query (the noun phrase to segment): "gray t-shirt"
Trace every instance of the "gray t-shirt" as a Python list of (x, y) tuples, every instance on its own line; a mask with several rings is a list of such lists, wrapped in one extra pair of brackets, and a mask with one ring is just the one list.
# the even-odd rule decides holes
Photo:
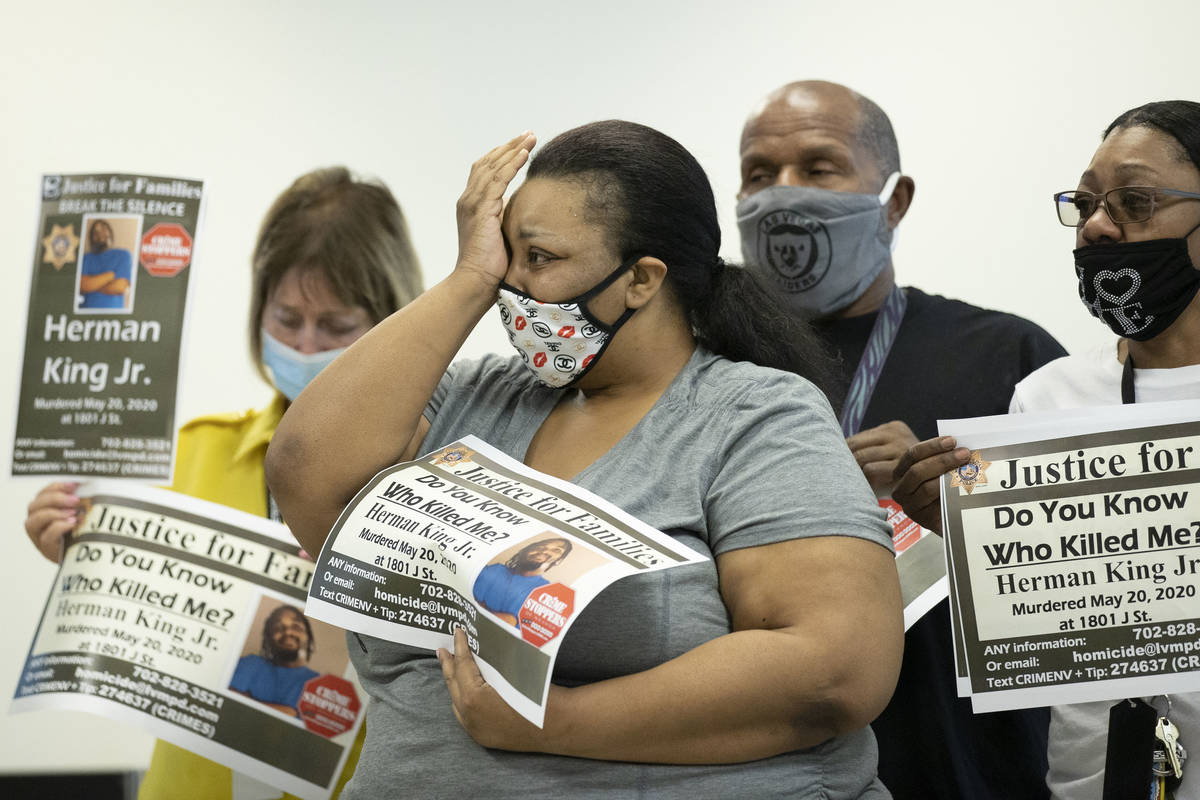
[[(849, 452), (824, 395), (797, 375), (727, 360), (699, 348), (648, 414), (611, 449), (572, 480), (708, 557), (706, 562), (622, 579), (602, 593), (580, 613), (561, 643), (553, 679), (564, 686), (592, 682), (649, 669), (730, 631), (729, 616), (720, 596), (713, 554), (807, 536), (849, 535), (891, 547), (890, 533), (872, 493)], [(455, 720), (440, 668), (431, 652), (368, 637), (350, 636), (351, 657), (370, 696), (366, 741), (355, 775), (343, 796), (349, 800), (389, 797), (469, 798), (474, 797), (666, 798), (753, 797), (889, 798), (876, 776), (877, 750), (869, 727), (801, 751), (743, 764), (711, 766), (652, 765), (489, 750), (475, 744)], [(433, 423), (421, 450), (428, 453), (472, 433), (518, 460), (564, 391), (542, 388), (517, 358), (491, 357), (453, 364), (440, 383), (425, 414)]]

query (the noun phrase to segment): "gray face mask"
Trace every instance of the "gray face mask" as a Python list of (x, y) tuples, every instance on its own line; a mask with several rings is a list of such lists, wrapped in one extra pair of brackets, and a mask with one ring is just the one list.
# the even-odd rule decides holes
[(765, 189), (738, 202), (737, 213), (743, 255), (747, 268), (758, 275), (768, 287), (779, 290), (787, 302), (798, 312), (824, 317), (839, 311), (861, 296), (889, 262), (893, 233), (888, 229), (886, 207), (901, 174), (890, 174), (880, 195), (839, 192), (808, 187), (776, 186)]

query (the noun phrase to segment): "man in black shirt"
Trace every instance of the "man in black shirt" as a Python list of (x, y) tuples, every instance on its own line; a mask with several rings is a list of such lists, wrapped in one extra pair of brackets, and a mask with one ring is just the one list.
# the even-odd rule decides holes
[[(790, 83), (771, 94), (743, 127), (738, 215), (746, 266), (755, 271), (799, 314), (812, 319), (840, 357), (847, 391), (842, 403), (842, 424), (851, 451), (881, 499), (890, 496), (895, 465), (910, 444), (936, 436), (937, 419), (1006, 413), (1014, 385), (1029, 372), (1066, 353), (1048, 333), (1025, 319), (896, 285), (890, 253), (894, 230), (909, 208), (915, 187), (912, 179), (900, 173), (898, 148), (889, 119), (875, 103), (845, 87), (824, 81)], [(880, 748), (879, 776), (898, 800), (1045, 798), (1047, 709), (972, 714), (969, 700), (958, 698), (947, 601), (943, 601), (907, 630), (903, 666), (893, 701), (873, 725)]]

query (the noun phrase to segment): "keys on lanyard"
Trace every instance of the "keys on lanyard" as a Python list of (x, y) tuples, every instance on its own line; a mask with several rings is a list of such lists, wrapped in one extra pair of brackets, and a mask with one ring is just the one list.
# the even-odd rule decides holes
[[(1180, 785), (1184, 764), (1188, 756), (1180, 741), (1180, 731), (1170, 720), (1171, 701), (1169, 696), (1160, 695), (1147, 702), (1139, 697), (1121, 701), (1110, 708), (1104, 776), (1103, 800), (1136, 800), (1147, 797), (1151, 800), (1172, 800)], [(1160, 697), (1165, 703), (1165, 711), (1155, 707)]]
[(1165, 715), (1157, 718), (1154, 734), (1155, 740), (1152, 772), (1153, 776), (1150, 800), (1165, 800), (1173, 796), (1181, 781), (1183, 765), (1187, 758), (1187, 752), (1179, 741), (1179, 730)]

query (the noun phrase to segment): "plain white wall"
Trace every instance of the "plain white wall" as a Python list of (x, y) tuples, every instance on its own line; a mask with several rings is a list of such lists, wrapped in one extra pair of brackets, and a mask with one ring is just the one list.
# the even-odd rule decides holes
[[(897, 131), (905, 171), (916, 179), (915, 203), (903, 225), (895, 262), (900, 282), (1030, 317), (1075, 351), (1106, 338), (1076, 298), (1071, 256), (1074, 235), (1055, 221), (1049, 195), (1074, 186), (1105, 125), (1121, 111), (1152, 99), (1196, 98), (1195, 34), (1200, 8), (1193, 0), (992, 3), (932, 2), (692, 2), (384, 2), (25, 2), (2, 4), (5, 46), (0, 51), (0, 253), (9, 276), (0, 307), (10, 344), (0, 357), (0, 374), (17, 378), (34, 235), (38, 176), (44, 172), (125, 171), (206, 179), (210, 187), (207, 221), (192, 268), (196, 294), (178, 418), (260, 404), (269, 396), (245, 354), (249, 254), (258, 221), (273, 197), (301, 172), (336, 162), (385, 179), (406, 210), (428, 283), (445, 276), (455, 259), (454, 203), (473, 159), (527, 127), (546, 137), (586, 121), (617, 116), (653, 125), (676, 137), (704, 163), (716, 190), (725, 234), (724, 256), (740, 261), (734, 216), (740, 125), (760, 95), (790, 79), (823, 78), (842, 82), (873, 98), (889, 113)], [(143, 768), (151, 741), (136, 731), (85, 715), (49, 712), (0, 717), (0, 772)], [(6, 573), (0, 592), (7, 632), (0, 660), (0, 694), (11, 695), (53, 573), (21, 533), (24, 509), (39, 482), (0, 480), (5, 536), (0, 541)], [(508, 347), (498, 323), (489, 318), (466, 345), (468, 354)], [(16, 393), (0, 391), (0, 419), (12, 420)], [(0, 444), (0, 463), (7, 465), (12, 441)]]

